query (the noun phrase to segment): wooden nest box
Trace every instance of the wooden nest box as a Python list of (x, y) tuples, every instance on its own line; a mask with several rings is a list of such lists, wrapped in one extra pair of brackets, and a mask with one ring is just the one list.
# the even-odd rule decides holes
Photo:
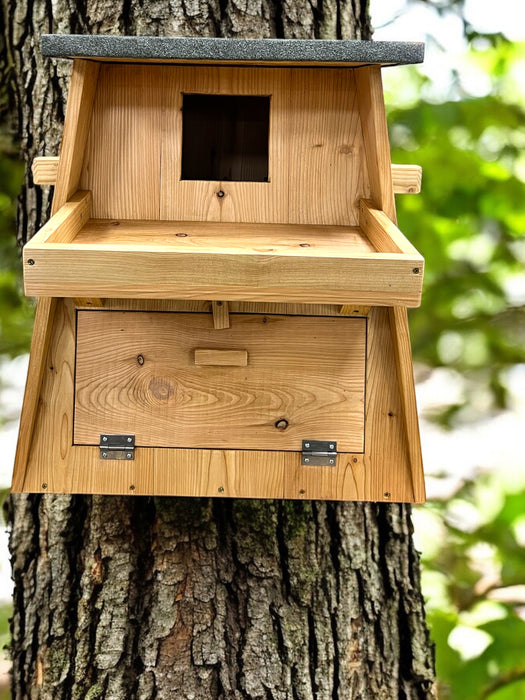
[(396, 226), (394, 192), (418, 191), (419, 168), (391, 166), (380, 70), (382, 65), (421, 62), (422, 44), (345, 41), (243, 40), (98, 36), (43, 36), (41, 49), (46, 56), (74, 58), (60, 158), (38, 158), (34, 165), (35, 183), (55, 185), (52, 219), (24, 246), (25, 293), (39, 297), (12, 491), (423, 502), (424, 488), (406, 308), (420, 305), (424, 260)]

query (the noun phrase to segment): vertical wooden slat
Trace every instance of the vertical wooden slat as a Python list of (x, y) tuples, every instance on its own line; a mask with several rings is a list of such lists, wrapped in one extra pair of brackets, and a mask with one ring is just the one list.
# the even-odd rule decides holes
[(98, 62), (75, 59), (73, 64), (67, 109), (58, 168), (56, 185), (53, 200), (52, 211), (53, 215), (78, 189), (89, 128), (100, 66)]
[(214, 327), (216, 329), (226, 329), (230, 327), (229, 309), (229, 305), (227, 301), (212, 301), (212, 308)]
[(29, 365), (21, 417), (12, 484), (11, 488), (13, 492), (20, 492), (23, 488), (29, 453), (32, 440), (43, 375), (56, 307), (57, 299), (47, 297), (39, 299), (36, 312), (31, 348)]
[(392, 221), (396, 223), (396, 214), (392, 180), (390, 149), (381, 77), (380, 66), (369, 66), (355, 69), (355, 73), (359, 108), (370, 187), (371, 197), (377, 207), (383, 210)]
[(399, 389), (403, 408), (407, 439), (413, 490), (415, 502), (423, 502), (425, 498), (425, 491), (418, 419), (412, 365), (412, 357), (406, 307), (392, 307), (388, 310), (396, 363)]

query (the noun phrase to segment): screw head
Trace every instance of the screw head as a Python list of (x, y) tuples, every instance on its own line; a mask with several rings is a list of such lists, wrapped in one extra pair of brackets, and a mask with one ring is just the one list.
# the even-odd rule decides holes
[(219, 493), (223, 493), (224, 491), (224, 487), (220, 486), (218, 489), (218, 491)]
[(330, 449), (334, 449), (334, 444), (330, 444), (329, 447)]
[(389, 493), (391, 492), (385, 492), (384, 494), (384, 498), (387, 499), (389, 499), (391, 494)]
[(43, 490), (47, 489), (48, 485), (48, 484), (44, 482), (41, 486)]
[(103, 459), (106, 459), (107, 458), (107, 454), (106, 452), (102, 452), (102, 454), (101, 455)]
[(305, 443), (305, 448), (310, 448), (310, 443), (308, 442)]
[(129, 489), (130, 491), (134, 491), (135, 489), (135, 485), (131, 484), (133, 485), (130, 485)]
[(305, 490), (304, 489), (300, 489), (299, 492), (301, 495), (305, 494)]
[(329, 459), (329, 464), (332, 465), (336, 462), (335, 461), (334, 459)]
[(127, 453), (126, 456), (127, 459), (132, 459), (133, 455), (131, 453)]
[(34, 259), (28, 259), (27, 262), (28, 265), (33, 266), (35, 263)]
[(107, 442), (108, 439), (107, 436), (103, 436), (102, 440), (103, 442)]
[(415, 274), (415, 275), (419, 274), (420, 270), (420, 268), (416, 267), (414, 268), (413, 269), (413, 274)]
[(225, 192), (223, 190), (219, 190), (216, 194), (218, 198), (223, 198), (225, 196)]
[(309, 461), (309, 458), (305, 457), (307, 458), (304, 458), (304, 462), (307, 463), (309, 463), (310, 459)]
[(132, 438), (131, 437), (127, 437), (127, 442), (130, 443), (132, 442)]

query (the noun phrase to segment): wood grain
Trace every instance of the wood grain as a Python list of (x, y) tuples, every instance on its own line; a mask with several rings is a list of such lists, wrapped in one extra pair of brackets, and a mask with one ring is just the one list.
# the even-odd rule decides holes
[[(41, 392), (31, 381), (38, 409), (25, 479), (19, 480), (17, 490), (45, 493), (99, 493), (222, 496), (266, 498), (304, 498), (337, 500), (412, 501), (424, 498), (423, 473), (411, 463), (403, 403), (398, 386), (394, 345), (388, 309), (371, 308), (368, 320), (338, 318), (342, 324), (368, 323), (365, 453), (338, 453), (336, 467), (301, 467), (299, 452), (228, 449), (136, 448), (135, 461), (118, 463), (100, 460), (97, 446), (72, 445), (75, 348), (75, 309), (70, 300), (56, 300), (57, 309), (45, 362), (42, 366), (44, 374)], [(108, 305), (139, 309), (142, 304), (153, 305), (156, 310), (194, 307), (197, 316), (206, 308), (210, 334), (216, 336), (209, 302), (108, 300)], [(339, 313), (338, 306), (264, 305), (265, 311), (286, 308), (287, 312)], [(24, 457), (19, 444), (17, 476), (25, 472)], [(234, 306), (247, 312), (256, 305), (236, 302)], [(102, 310), (79, 313), (104, 315), (109, 312)], [(314, 315), (308, 318), (313, 322), (321, 320)], [(411, 376), (405, 372), (410, 385)]]
[(414, 246), (408, 240), (394, 223), (388, 218), (384, 212), (376, 208), (370, 200), (360, 200), (360, 226), (367, 236), (378, 252), (397, 253), (403, 253), (410, 256), (414, 262), (419, 260), (420, 274), (423, 272), (422, 267), (424, 262), (423, 258)]
[(365, 306), (353, 304), (346, 304), (341, 306), (339, 312), (340, 315), (357, 316), (361, 316), (366, 317), (370, 310), (370, 306)]
[(369, 66), (355, 69), (354, 73), (357, 87), (358, 105), (362, 127), (364, 154), (367, 166), (370, 189), (370, 198), (377, 207), (383, 210), (391, 221), (397, 222), (392, 180), (390, 148), (385, 110), (380, 66)]
[(354, 225), (358, 223), (357, 201), (362, 197), (368, 197), (370, 192), (363, 148), (363, 140), (356, 95), (354, 72), (342, 69), (319, 72), (312, 69), (295, 69), (291, 74), (290, 100), (287, 109), (285, 140), (289, 148), (287, 160), (283, 165), (290, 178), (289, 221), (296, 223)]
[(417, 165), (401, 164), (392, 164), (391, 166), (393, 190), (395, 194), (416, 194), (421, 191), (422, 177), (422, 167)]
[(47, 354), (52, 332), (57, 300), (53, 298), (43, 298), (38, 301), (35, 317), (28, 370), (21, 416), (11, 490), (15, 493), (23, 491), (27, 464), (33, 437), (33, 431), (36, 418), (41, 386), (46, 364)]
[(399, 253), (376, 253), (361, 229), (342, 227), (229, 224), (205, 222), (171, 222), (97, 221), (88, 222), (71, 245), (46, 243), (31, 249), (34, 265), (25, 269), (26, 290), (28, 294), (79, 297), (181, 298), (186, 299), (346, 303), (417, 306), (420, 302), (422, 278), (412, 272), (422, 258)]
[(33, 184), (38, 185), (55, 185), (57, 175), (59, 158), (55, 156), (41, 156), (33, 159), (31, 168), (33, 179)]
[(225, 349), (221, 350), (213, 349), (195, 349), (194, 354), (194, 363), (198, 366), (233, 366), (246, 367), (248, 364), (248, 354), (246, 350), (229, 350)]
[(212, 304), (212, 308), (214, 327), (217, 330), (228, 328), (230, 327), (229, 310), (229, 303), (226, 301), (213, 301)]
[(77, 191), (27, 243), (24, 247), (25, 258), (30, 257), (29, 252), (33, 249), (45, 243), (71, 243), (84, 225), (86, 225), (90, 217), (91, 207), (91, 193), (88, 191)]
[(86, 144), (91, 123), (93, 103), (97, 87), (100, 64), (75, 58), (73, 63), (66, 114), (55, 188), (52, 205), (52, 214), (56, 213), (75, 193), (79, 188)]
[[(278, 222), (285, 223), (289, 222), (288, 203), (289, 179), (287, 169), (287, 142), (290, 132), (288, 105), (289, 99), (289, 71), (281, 69), (258, 70), (254, 68), (193, 66), (189, 67), (165, 67), (163, 88), (164, 108), (160, 211), (162, 219), (265, 223)], [(182, 126), (183, 117), (182, 106), (184, 93), (227, 95), (248, 95), (271, 96), (269, 147), (269, 182), (197, 181), (181, 179)]]
[(366, 439), (364, 460), (365, 482), (365, 492), (374, 500), (387, 502), (414, 501), (414, 494), (402, 401), (397, 380), (397, 371), (391, 332), (388, 309), (375, 307), (370, 310), (368, 319), (367, 366), (366, 395)]
[(73, 447), (73, 405), (75, 345), (75, 309), (70, 300), (51, 300), (56, 302), (56, 312), (53, 320), (51, 337), (47, 352), (39, 356), (44, 359), (42, 386), (25, 480), (21, 489), (25, 492), (50, 493), (95, 493), (140, 495), (151, 494), (153, 490), (153, 450), (140, 450), (133, 461), (114, 462), (101, 460), (98, 447)]
[(159, 220), (163, 92), (162, 70), (161, 66), (119, 65), (106, 64), (101, 69), (81, 181), (82, 188), (93, 191), (93, 212), (96, 217)]
[[(422, 170), (421, 166), (404, 164), (391, 164), (393, 188), (395, 194), (418, 194), (421, 190), (422, 174)], [(34, 158), (32, 166), (33, 183), (37, 185), (51, 185), (55, 184), (58, 166), (58, 157), (50, 156), (43, 156)]]
[[(342, 451), (362, 451), (363, 444), (365, 334), (366, 322), (362, 319), (320, 318), (249, 315), (231, 315), (231, 328), (220, 332), (220, 347), (248, 352), (249, 367), (194, 367), (194, 348), (216, 350), (218, 337), (209, 314), (161, 314), (78, 311), (75, 422), (75, 444), (97, 444), (100, 433), (134, 433), (139, 446), (264, 449), (300, 451), (302, 438), (337, 439)], [(274, 424), (283, 417), (290, 424), (285, 431), (278, 430)]]
[(405, 423), (414, 498), (415, 502), (425, 502), (425, 489), (418, 418), (415, 392), (410, 339), (406, 309), (398, 307), (388, 309), (392, 336), (398, 383)]
[(283, 498), (283, 483), (284, 473), (295, 466), (300, 459), (297, 453), (259, 451), (223, 450), (155, 449), (155, 473), (154, 490), (157, 495), (171, 495), (213, 497), (272, 498)]

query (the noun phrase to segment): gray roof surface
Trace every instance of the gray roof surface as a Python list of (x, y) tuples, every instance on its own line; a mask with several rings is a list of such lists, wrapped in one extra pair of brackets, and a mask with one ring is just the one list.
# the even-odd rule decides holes
[(334, 64), (338, 65), (353, 64), (410, 64), (423, 62), (425, 44), (417, 42), (383, 42), (352, 40), (237, 39), (180, 37), (129, 36), (98, 35), (41, 35), (41, 51), (44, 56), (60, 58), (81, 57), (106, 60), (137, 60), (185, 62), (212, 62), (272, 64), (288, 65), (303, 64)]

